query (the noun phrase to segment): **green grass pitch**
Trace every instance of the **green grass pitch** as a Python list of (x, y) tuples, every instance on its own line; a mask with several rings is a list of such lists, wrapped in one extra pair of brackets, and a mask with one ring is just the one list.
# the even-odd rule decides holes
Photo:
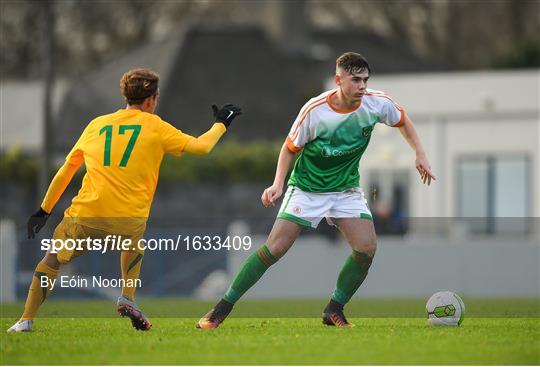
[(456, 364), (531, 365), (540, 364), (540, 300), (465, 300), (468, 312), (461, 327), (434, 327), (427, 325), (423, 308), (424, 300), (373, 300), (353, 301), (347, 308), (356, 327), (344, 329), (324, 326), (318, 316), (325, 302), (321, 300), (287, 301), (241, 301), (230, 318), (217, 330), (200, 330), (193, 327), (199, 316), (207, 311), (211, 303), (198, 301), (169, 299), (140, 301), (155, 327), (149, 332), (137, 332), (132, 329), (128, 320), (113, 316), (114, 306), (112, 301), (52, 301), (43, 306), (42, 318), (36, 320), (34, 333), (10, 335), (4, 333), (20, 310), (21, 304), (2, 305), (1, 364), (117, 365), (130, 364), (191, 364), (266, 365), (285, 364), (306, 365), (421, 364)]

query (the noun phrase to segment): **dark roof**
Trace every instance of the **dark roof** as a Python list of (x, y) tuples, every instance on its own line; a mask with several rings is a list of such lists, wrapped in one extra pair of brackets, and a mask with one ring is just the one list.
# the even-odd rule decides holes
[(308, 46), (306, 52), (291, 54), (272, 42), (261, 28), (215, 30), (193, 29), (180, 38), (158, 45), (147, 45), (79, 81), (68, 94), (59, 117), (62, 133), (58, 146), (63, 153), (69, 150), (87, 123), (96, 116), (112, 112), (123, 106), (123, 102), (118, 92), (118, 81), (123, 72), (133, 67), (142, 66), (153, 68), (160, 73), (162, 80), (160, 104), (156, 113), (186, 133), (197, 135), (207, 130), (212, 122), (211, 104), (233, 103), (242, 107), (244, 114), (235, 121), (228, 135), (241, 139), (259, 139), (272, 140), (284, 138), (302, 105), (309, 99), (322, 92), (325, 80), (333, 75), (334, 59), (345, 51), (356, 51), (362, 53), (369, 61), (375, 73), (421, 72), (443, 70), (441, 66), (421, 58), (403, 44), (364, 32), (315, 31), (311, 33), (309, 44), (323, 51), (324, 57), (315, 57)]
[(311, 60), (304, 60), (289, 56), (275, 47), (262, 30), (253, 29), (214, 32), (194, 31), (189, 33), (169, 79), (168, 87), (164, 91), (158, 113), (164, 118), (189, 133), (202, 133), (211, 125), (212, 119), (210, 105), (215, 104), (234, 103), (242, 107), (244, 114), (236, 121), (231, 129), (231, 134), (241, 139), (274, 139), (285, 135), (301, 105), (308, 99), (321, 92), (321, 79), (309, 75), (316, 63)]

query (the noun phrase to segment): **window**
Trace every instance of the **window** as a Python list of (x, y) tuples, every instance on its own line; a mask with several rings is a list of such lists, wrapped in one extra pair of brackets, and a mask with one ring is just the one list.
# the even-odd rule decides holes
[(408, 228), (407, 218), (409, 213), (409, 172), (406, 170), (370, 170), (369, 173), (368, 185), (369, 189), (365, 192), (368, 203), (373, 216), (375, 228), (378, 234), (396, 234), (401, 235), (406, 233)]
[(528, 229), (528, 224), (530, 192), (529, 183), (529, 161), (525, 156), (503, 157), (483, 156), (485, 157), (468, 157), (460, 159), (458, 163), (458, 214), (466, 223), (471, 233), (484, 234), (507, 233), (526, 233)]

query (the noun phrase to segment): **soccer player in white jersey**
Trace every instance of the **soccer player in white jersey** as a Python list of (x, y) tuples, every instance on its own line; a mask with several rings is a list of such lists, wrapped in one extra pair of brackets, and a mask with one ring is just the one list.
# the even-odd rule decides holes
[(412, 123), (402, 108), (383, 92), (366, 88), (371, 71), (367, 60), (358, 53), (347, 52), (336, 59), (335, 89), (326, 92), (308, 101), (300, 111), (280, 152), (274, 183), (262, 193), (262, 203), (267, 207), (273, 207), (282, 194), (286, 177), (296, 154), (301, 153), (296, 160), (280, 210), (266, 244), (248, 258), (224, 296), (212, 310), (199, 320), (197, 327), (209, 329), (218, 327), (231, 311), (234, 304), (246, 291), (258, 281), (266, 270), (286, 253), (300, 233), (303, 226), (316, 228), (323, 216), (341, 231), (352, 249), (352, 253), (346, 260), (337, 279), (337, 284), (323, 313), (323, 324), (342, 327), (353, 326), (347, 320), (343, 312), (344, 305), (348, 302), (366, 278), (376, 250), (376, 236), (371, 214), (362, 190), (359, 186), (359, 161), (367, 147), (375, 124), (381, 123), (398, 128), (416, 154), (416, 167), (423, 182), (428, 185), (435, 179), (420, 140)]

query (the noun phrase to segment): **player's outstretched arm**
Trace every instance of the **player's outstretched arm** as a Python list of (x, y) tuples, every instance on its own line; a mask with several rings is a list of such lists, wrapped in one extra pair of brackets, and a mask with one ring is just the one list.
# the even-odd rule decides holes
[(281, 149), (278, 160), (274, 182), (271, 186), (265, 189), (261, 197), (262, 202), (265, 207), (271, 207), (275, 206), (275, 201), (281, 196), (283, 192), (283, 188), (285, 181), (293, 160), (296, 154), (292, 152), (288, 148), (286, 143), (284, 143)]
[(34, 238), (37, 233), (43, 228), (51, 212), (75, 174), (81, 164), (74, 164), (66, 162), (58, 171), (50, 184), (44, 199), (38, 211), (30, 217), (27, 224), (28, 234), (28, 238)]
[(405, 117), (404, 124), (399, 128), (401, 133), (405, 139), (416, 153), (416, 167), (424, 184), (430, 185), (431, 181), (436, 179), (432, 172), (428, 159), (419, 137), (413, 124), (409, 117), (406, 114)]
[(189, 141), (184, 148), (184, 151), (190, 153), (200, 155), (208, 154), (218, 142), (221, 137), (226, 131), (236, 116), (241, 115), (242, 113), (241, 109), (231, 104), (227, 104), (221, 108), (219, 108), (215, 105), (212, 106), (215, 119), (215, 122), (211, 129), (202, 135)]

